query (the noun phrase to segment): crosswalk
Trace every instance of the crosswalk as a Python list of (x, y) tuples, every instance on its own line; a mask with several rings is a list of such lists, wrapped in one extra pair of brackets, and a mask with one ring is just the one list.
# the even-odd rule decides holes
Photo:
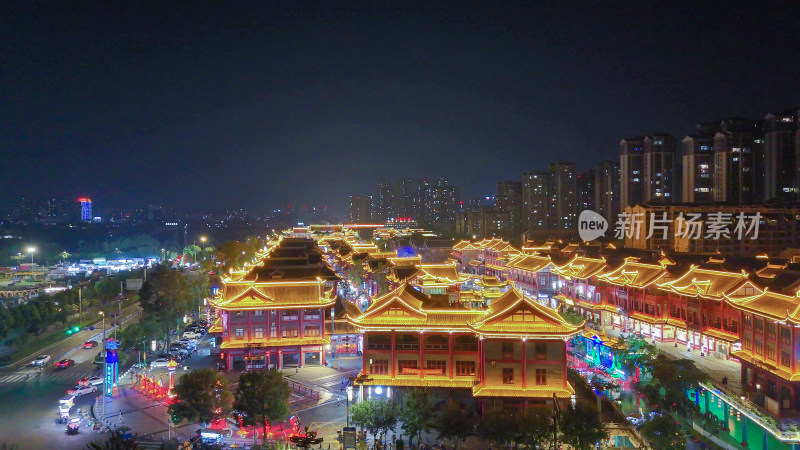
[(4, 383), (31, 382), (37, 381), (42, 382), (51, 382), (53, 381), (66, 382), (73, 385), (79, 380), (89, 376), (96, 375), (96, 372), (74, 372), (66, 370), (57, 372), (44, 372), (40, 373), (34, 372), (17, 372), (4, 374), (0, 374), (0, 384)]
[(339, 392), (343, 385), (342, 380), (356, 375), (361, 369), (351, 369), (353, 370), (340, 372), (310, 380), (309, 383), (326, 389), (332, 392)]

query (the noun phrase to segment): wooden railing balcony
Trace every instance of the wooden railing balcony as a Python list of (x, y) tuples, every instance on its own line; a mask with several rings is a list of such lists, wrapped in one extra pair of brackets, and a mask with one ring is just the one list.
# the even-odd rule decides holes
[(476, 343), (455, 343), (453, 346), (453, 350), (456, 351), (477, 351), (478, 349), (478, 344)]
[(395, 349), (398, 350), (419, 350), (419, 343), (396, 343), (395, 345)]

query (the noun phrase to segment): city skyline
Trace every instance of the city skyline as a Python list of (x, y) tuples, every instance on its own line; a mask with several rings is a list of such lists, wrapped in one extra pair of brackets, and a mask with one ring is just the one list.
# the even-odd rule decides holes
[[(619, 138), (657, 130), (677, 137), (691, 133), (695, 124), (716, 118), (739, 116), (762, 120), (764, 113), (794, 106), (798, 83), (792, 20), (798, 11), (778, 5), (763, 11), (750, 4), (730, 11), (702, 5), (686, 6), (637, 5), (636, 9), (562, 5), (558, 8), (529, 5), (418, 5), (360, 10), (338, 5), (266, 4), (249, 11), (203, 11), (171, 5), (154, 9), (145, 6), (76, 8), (58, 5), (46, 9), (22, 4), (11, 7), (8, 34), (15, 37), (3, 43), (8, 69), (2, 75), (5, 169), (1, 207), (21, 196), (91, 197), (98, 205), (135, 205), (139, 198), (192, 210), (232, 205), (251, 210), (271, 210), (288, 201), (300, 204), (314, 200), (344, 217), (348, 194), (368, 191), (383, 177), (447, 178), (463, 188), (462, 198), (484, 196), (511, 173), (546, 169), (540, 161), (557, 151), (559, 159), (576, 161), (580, 172), (616, 155)], [(691, 37), (680, 33), (665, 41), (648, 28), (656, 19), (663, 29), (692, 29)], [(335, 157), (345, 168), (343, 172), (320, 163)], [(713, 16), (715, 29), (703, 25)], [(735, 35), (718, 31), (736, 29)]]

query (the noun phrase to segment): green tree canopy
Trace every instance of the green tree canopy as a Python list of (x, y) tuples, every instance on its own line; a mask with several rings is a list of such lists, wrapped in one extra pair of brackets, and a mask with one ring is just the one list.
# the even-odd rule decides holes
[(686, 435), (680, 425), (667, 414), (648, 420), (641, 430), (649, 442), (656, 448), (666, 450), (682, 450), (686, 448)]
[(455, 449), (457, 446), (457, 441), (462, 441), (475, 432), (475, 419), (471, 410), (467, 408), (456, 400), (451, 398), (447, 402), (445, 406), (441, 409), (436, 417), (434, 427), (438, 430), (440, 439), (448, 439), (453, 440)]
[(509, 442), (514, 440), (515, 430), (516, 432), (514, 416), (510, 411), (500, 407), (492, 407), (485, 410), (478, 425), (477, 434), (491, 443), (498, 446), (502, 446)]
[(584, 401), (580, 401), (575, 406), (571, 406), (563, 412), (559, 423), (560, 427), (562, 440), (576, 450), (590, 450), (595, 448), (597, 442), (607, 439), (607, 433), (604, 426), (600, 420), (597, 410), (591, 403)]
[(374, 438), (380, 433), (385, 433), (395, 428), (399, 418), (399, 412), (397, 407), (393, 402), (382, 399), (376, 400), (367, 400), (359, 402), (351, 408), (352, 421), (368, 431)]
[(640, 335), (632, 334), (630, 335), (620, 335), (618, 339), (618, 346), (626, 350), (616, 351), (614, 356), (619, 362), (620, 366), (628, 376), (636, 375), (643, 369), (652, 373), (652, 368), (656, 358), (659, 354), (658, 348)]
[(709, 375), (696, 367), (693, 361), (686, 359), (673, 360), (662, 354), (655, 359), (652, 373), (654, 380), (650, 383), (650, 387), (645, 391), (652, 403), (669, 410), (682, 414), (690, 413), (697, 410), (697, 405), (685, 394), (691, 390), (700, 390), (700, 383), (708, 381)]
[(233, 395), (229, 389), (227, 380), (221, 373), (209, 368), (196, 370), (182, 376), (175, 384), (174, 391), (178, 401), (170, 405), (168, 409), (169, 414), (176, 416), (180, 421), (208, 423), (213, 419), (227, 416), (232, 411)]
[(516, 415), (515, 431), (513, 439), (518, 445), (523, 445), (533, 449), (539, 449), (550, 448), (553, 438), (555, 427), (553, 421), (553, 411), (547, 409), (543, 407), (537, 408), (530, 408), (523, 414)]
[(405, 397), (402, 408), (400, 412), (400, 416), (403, 432), (409, 435), (409, 446), (413, 441), (414, 436), (419, 436), (421, 439), (421, 433), (430, 431), (433, 426), (433, 420), (435, 416), (435, 409), (427, 390), (421, 389), (411, 389)]
[(290, 412), (289, 405), (290, 387), (280, 372), (274, 369), (262, 369), (248, 371), (241, 374), (239, 378), (239, 383), (234, 394), (234, 409), (245, 413), (244, 424), (256, 426), (261, 425), (265, 428), (262, 436), (264, 444), (266, 444), (267, 430), (267, 422), (275, 423), (284, 421)]

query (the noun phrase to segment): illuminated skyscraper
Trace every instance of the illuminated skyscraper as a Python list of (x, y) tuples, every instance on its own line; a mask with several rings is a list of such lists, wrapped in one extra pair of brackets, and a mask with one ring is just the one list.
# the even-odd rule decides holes
[(88, 222), (92, 220), (92, 202), (90, 198), (86, 197), (82, 197), (77, 200), (80, 204), (80, 217), (81, 221), (84, 221)]

